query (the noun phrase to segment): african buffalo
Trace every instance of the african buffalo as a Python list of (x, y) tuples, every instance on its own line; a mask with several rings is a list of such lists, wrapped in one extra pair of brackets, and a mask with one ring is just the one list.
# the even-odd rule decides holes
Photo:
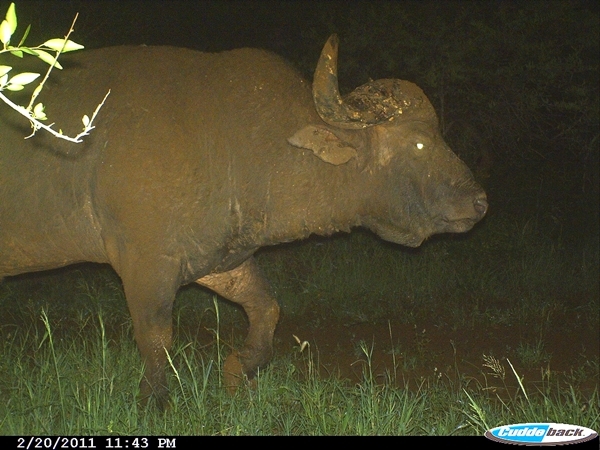
[(409, 82), (396, 79), (373, 80), (341, 98), (337, 81), (337, 38), (334, 34), (324, 46), (311, 84), (279, 57), (267, 51), (247, 48), (213, 54), (172, 47), (114, 47), (64, 56), (62, 72), (54, 71), (40, 98), (51, 110), (52, 119), (71, 135), (81, 130), (81, 114), (94, 110), (110, 87), (112, 91), (97, 120), (97, 128), (79, 145), (61, 141), (41, 131), (27, 141), (29, 122), (6, 107), (0, 110), (0, 277), (54, 268), (85, 261), (111, 264), (122, 280), (138, 346), (146, 368), (140, 391), (143, 398), (155, 395), (161, 406), (168, 398), (164, 369), (172, 338), (172, 307), (178, 287), (193, 281), (244, 307), (250, 326), (244, 347), (228, 356), (224, 366), (226, 385), (235, 387), (244, 375), (250, 376), (269, 361), (280, 308), (252, 256), (259, 247), (305, 238), (311, 234), (326, 235), (363, 225), (386, 240), (415, 248), (434, 233), (467, 231), (487, 213), (486, 195), (464, 163), (451, 151), (440, 134), (435, 110), (421, 89)]

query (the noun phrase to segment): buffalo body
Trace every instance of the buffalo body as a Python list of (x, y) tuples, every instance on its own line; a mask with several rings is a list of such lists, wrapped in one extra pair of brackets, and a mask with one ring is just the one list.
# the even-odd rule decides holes
[[(249, 319), (249, 332), (244, 347), (228, 356), (224, 369), (228, 386), (236, 386), (244, 374), (250, 376), (271, 358), (273, 333), (280, 313), (273, 293), (254, 262), (253, 254), (259, 247), (304, 238), (311, 234), (325, 235), (363, 225), (386, 240), (414, 247), (434, 233), (467, 231), (486, 214), (486, 196), (464, 163), (448, 148), (439, 132), (436, 114), (423, 92), (412, 83), (396, 79), (371, 81), (341, 99), (337, 87), (337, 39), (333, 35), (323, 49), (312, 85), (275, 54), (256, 49), (242, 49), (213, 54), (172, 47), (115, 47), (64, 56), (62, 72), (54, 71), (39, 99), (49, 108), (49, 115), (69, 135), (79, 132), (81, 114), (92, 112), (110, 88), (111, 93), (101, 110), (92, 133), (82, 144), (69, 144), (41, 131), (28, 140), (29, 122), (8, 108), (0, 108), (0, 277), (55, 268), (85, 261), (110, 264), (122, 279), (137, 342), (147, 369), (140, 389), (145, 399), (153, 393), (162, 404), (167, 398), (164, 368), (172, 337), (172, 307), (177, 288), (194, 281), (243, 306)], [(26, 101), (11, 93), (12, 99)]]

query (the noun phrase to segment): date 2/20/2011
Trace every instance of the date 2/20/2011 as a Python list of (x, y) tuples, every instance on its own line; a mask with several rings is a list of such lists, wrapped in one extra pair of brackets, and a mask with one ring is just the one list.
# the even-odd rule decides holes
[(51, 437), (31, 436), (26, 437), (17, 437), (17, 443), (16, 448), (26, 450), (65, 450), (78, 449), (82, 450), (93, 449), (101, 450), (106, 449), (119, 450), (133, 449), (131, 450), (152, 448), (167, 449), (175, 449), (177, 438), (173, 437), (64, 437), (66, 436), (59, 437), (55, 436)]

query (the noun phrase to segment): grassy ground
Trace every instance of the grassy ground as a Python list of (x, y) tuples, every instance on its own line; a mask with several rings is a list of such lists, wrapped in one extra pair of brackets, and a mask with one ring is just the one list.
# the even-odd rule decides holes
[(4, 340), (1, 389), (4, 401), (0, 407), (0, 430), (2, 434), (84, 435), (93, 434), (138, 435), (153, 434), (183, 435), (308, 434), (361, 434), (478, 435), (499, 424), (542, 421), (574, 423), (597, 429), (600, 412), (597, 388), (584, 395), (574, 387), (561, 388), (549, 372), (542, 388), (531, 392), (523, 384), (513, 396), (503, 398), (494, 392), (494, 386), (501, 386), (507, 378), (520, 376), (505, 364), (491, 358), (489, 365), (491, 375), (489, 384), (454, 382), (446, 378), (433, 376), (421, 379), (417, 390), (377, 382), (372, 371), (371, 350), (367, 345), (362, 347), (363, 374), (360, 382), (350, 383), (335, 377), (322, 377), (315, 368), (317, 363), (309, 347), (279, 356), (268, 371), (260, 373), (255, 388), (243, 388), (234, 398), (227, 395), (220, 385), (218, 348), (197, 349), (192, 338), (181, 335), (171, 354), (170, 382), (172, 387), (172, 407), (167, 413), (140, 410), (135, 405), (134, 396), (141, 373), (135, 348), (126, 329), (116, 340), (108, 339), (102, 315), (77, 320), (78, 328), (61, 338), (54, 334), (44, 313), (40, 324), (13, 334), (11, 341)]
[(173, 406), (167, 414), (137, 409), (134, 398), (142, 369), (132, 337), (131, 325), (119, 280), (109, 268), (91, 266), (11, 279), (0, 285), (0, 331), (3, 357), (0, 363), (0, 434), (172, 434), (375, 434), (480, 435), (489, 428), (508, 423), (549, 421), (577, 424), (600, 429), (598, 341), (598, 248), (594, 235), (574, 243), (534, 220), (520, 221), (493, 215), (470, 235), (435, 238), (416, 251), (386, 244), (363, 232), (327, 240), (317, 239), (262, 251), (258, 258), (280, 297), (284, 314), (276, 334), (276, 358), (260, 375), (255, 388), (244, 388), (232, 399), (221, 389), (220, 364), (232, 347), (240, 344), (245, 336), (245, 317), (240, 309), (196, 287), (183, 288), (178, 296), (174, 317), (176, 337), (169, 370)]

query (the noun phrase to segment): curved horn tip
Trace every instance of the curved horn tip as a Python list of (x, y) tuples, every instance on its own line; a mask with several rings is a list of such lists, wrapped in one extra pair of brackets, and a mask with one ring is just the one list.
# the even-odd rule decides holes
[(338, 37), (337, 33), (333, 33), (327, 40), (327, 44), (329, 44), (335, 50), (337, 50), (337, 48), (340, 42), (340, 38)]
[(337, 52), (338, 47), (339, 43), (339, 38), (337, 34), (333, 33), (328, 39), (323, 49), (326, 53)]

